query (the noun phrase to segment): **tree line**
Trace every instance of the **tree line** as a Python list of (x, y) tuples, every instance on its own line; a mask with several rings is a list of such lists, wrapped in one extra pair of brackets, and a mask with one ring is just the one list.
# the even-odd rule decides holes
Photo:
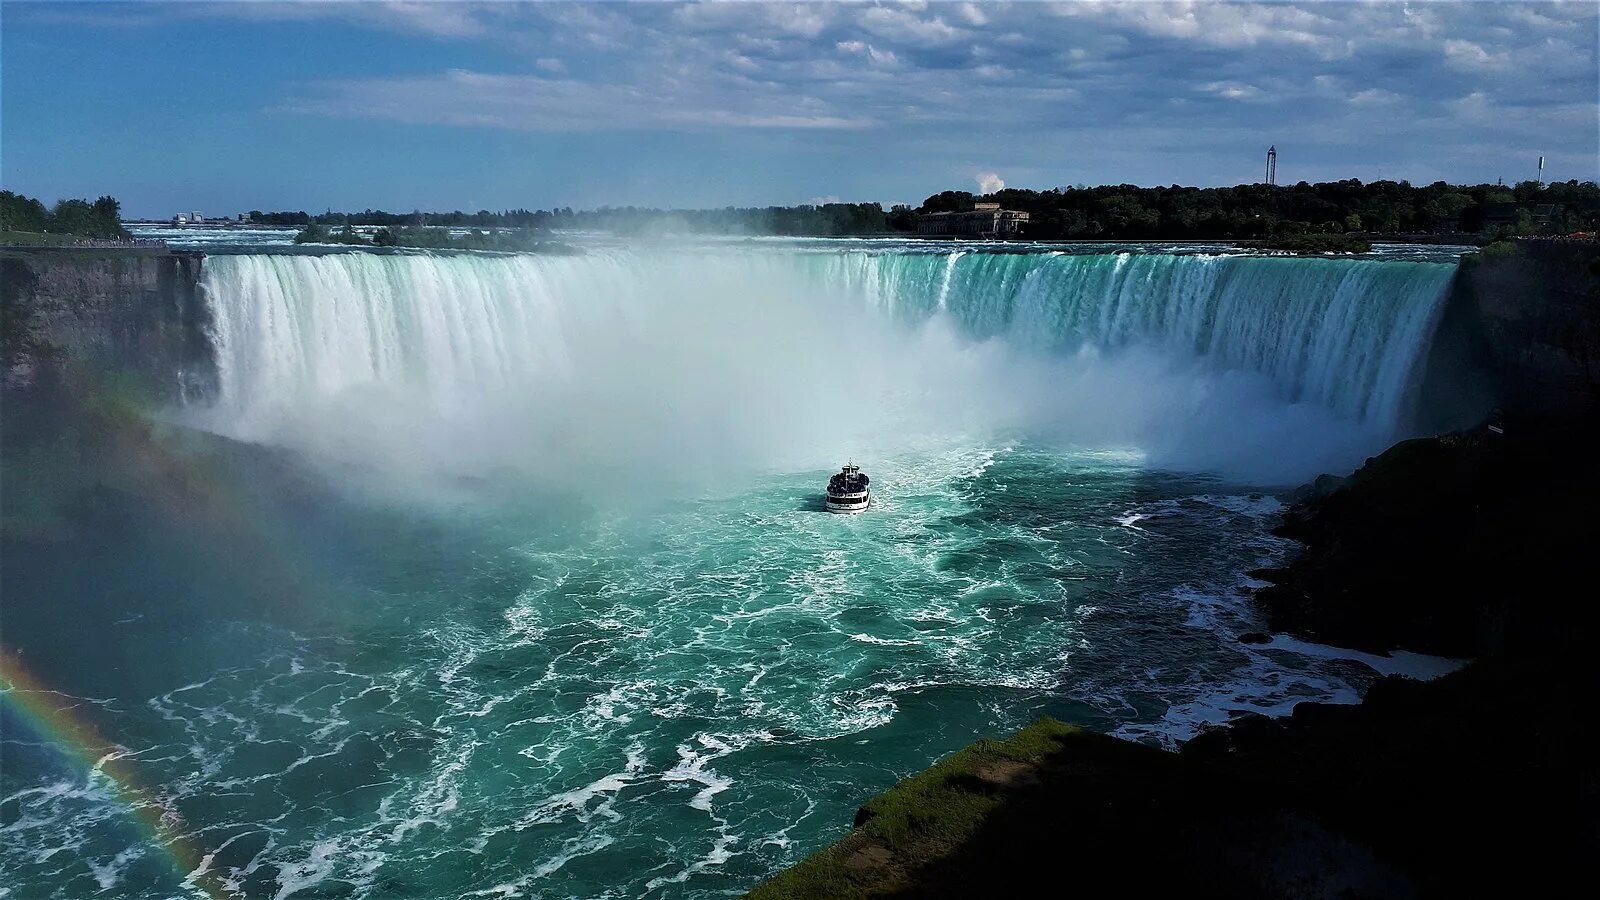
[[(1031, 214), (1020, 236), (1038, 240), (1177, 240), (1282, 239), (1305, 235), (1467, 232), (1486, 240), (1533, 234), (1559, 234), (1600, 229), (1600, 188), (1593, 182), (1454, 185), (1350, 180), (1275, 186), (1252, 184), (1215, 188), (1120, 185), (1062, 187), (1042, 191), (1008, 188), (980, 198)], [(635, 207), (524, 209), (398, 213), (369, 209), (360, 212), (250, 211), (254, 223), (298, 227), (316, 226), (324, 236), (357, 226), (378, 226), (419, 243), (429, 239), (419, 229), (441, 227), (486, 229), (489, 233), (473, 240), (486, 246), (513, 246), (515, 241), (489, 237), (496, 229), (598, 231), (629, 235), (672, 233), (833, 237), (914, 233), (918, 214), (968, 208), (980, 196), (964, 191), (944, 191), (928, 197), (920, 206), (843, 203), (688, 210)], [(61, 200), (51, 209), (34, 199), (5, 190), (0, 193), (0, 230), (67, 234), (101, 238), (126, 238), (116, 198)]]
[(844, 236), (915, 230), (915, 212), (908, 206), (896, 206), (887, 213), (879, 203), (832, 203), (819, 205), (781, 206), (684, 210), (628, 206), (576, 211), (569, 207), (532, 211), (521, 209), (503, 211), (394, 213), (370, 209), (360, 212), (311, 214), (303, 211), (249, 212), (252, 223), (284, 226), (333, 228), (358, 226), (396, 228), (450, 227), (491, 228), (528, 228), (538, 230), (588, 230), (627, 234), (675, 232), (793, 236)]
[(49, 209), (39, 200), (7, 190), (0, 192), (0, 231), (39, 234), (51, 234), (104, 239), (128, 239), (131, 235), (122, 227), (120, 204), (113, 196), (102, 196), (93, 201), (82, 199), (63, 199)]
[(1048, 190), (1006, 189), (984, 196), (964, 191), (944, 191), (926, 198), (920, 206), (855, 203), (686, 210), (627, 206), (575, 211), (571, 208), (402, 214), (370, 209), (357, 213), (251, 212), (255, 222), (284, 225), (419, 227), (529, 228), (539, 230), (590, 230), (633, 235), (660, 233), (735, 234), (790, 236), (862, 236), (915, 232), (918, 214), (965, 209), (980, 198), (1031, 214), (1020, 236), (1040, 240), (1146, 239), (1191, 240), (1284, 238), (1302, 235), (1360, 233), (1370, 235), (1453, 232), (1480, 234), (1485, 240), (1521, 235), (1595, 230), (1600, 224), (1600, 188), (1593, 182), (1458, 185), (1349, 180), (1276, 186), (1253, 184), (1214, 188), (1120, 185), (1062, 187)]
[[(1451, 185), (1442, 181), (1423, 186), (1391, 181), (1364, 182), (1349, 179), (1335, 182), (1282, 185), (1251, 184), (1220, 188), (1109, 186), (1060, 188), (1043, 191), (1005, 189), (981, 198), (1031, 214), (1023, 236), (1038, 239), (1219, 239), (1284, 237), (1300, 234), (1385, 234), (1470, 232), (1490, 238), (1594, 230), (1600, 222), (1600, 188), (1593, 182), (1522, 183), (1517, 185)], [(947, 191), (928, 197), (919, 212), (966, 209), (977, 197), (965, 191)]]

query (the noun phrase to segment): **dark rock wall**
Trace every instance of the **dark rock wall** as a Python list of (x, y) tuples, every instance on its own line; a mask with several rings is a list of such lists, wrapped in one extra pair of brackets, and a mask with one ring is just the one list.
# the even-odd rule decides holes
[[(1597, 609), (1580, 587), (1600, 581), (1600, 558), (1592, 550), (1594, 509), (1600, 508), (1600, 469), (1593, 464), (1593, 448), (1600, 438), (1600, 248), (1594, 244), (1530, 240), (1492, 247), (1464, 259), (1437, 334), (1421, 394), (1423, 422), (1444, 435), (1402, 442), (1370, 460), (1347, 480), (1321, 479), (1288, 510), (1278, 532), (1306, 545), (1288, 567), (1257, 573), (1272, 584), (1256, 594), (1274, 629), (1300, 633), (1321, 641), (1381, 651), (1399, 647), (1454, 656), (1530, 656), (1573, 651), (1599, 629)], [(1486, 417), (1493, 405), (1502, 408), (1502, 416)]]
[(136, 250), (39, 250), (0, 252), (0, 279), (8, 332), (5, 379), (7, 388), (23, 387), (41, 375), (40, 368), (53, 359), (107, 373), (136, 376), (142, 389), (158, 402), (181, 402), (209, 397), (216, 389), (216, 360), (209, 333), (210, 317), (199, 282), (203, 258), (202, 253)]
[(1592, 419), (1600, 407), (1600, 245), (1590, 242), (1524, 240), (1512, 247), (1492, 248), (1464, 257), (1436, 337), (1420, 395), (1421, 426), (1434, 431), (1463, 427), (1481, 419), (1491, 405), (1503, 408), (1512, 426)]

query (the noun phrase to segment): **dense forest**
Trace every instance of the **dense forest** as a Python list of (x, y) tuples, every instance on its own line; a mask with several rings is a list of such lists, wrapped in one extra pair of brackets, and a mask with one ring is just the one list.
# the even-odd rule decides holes
[(83, 199), (60, 200), (53, 208), (48, 208), (38, 200), (9, 191), (0, 191), (0, 232), (40, 235), (44, 234), (103, 239), (126, 239), (130, 236), (121, 225), (120, 203), (114, 197), (102, 196), (93, 202)]
[[(1353, 179), (1336, 182), (1271, 186), (1260, 183), (1221, 188), (1110, 186), (1065, 188), (1042, 191), (1006, 189), (984, 197), (1007, 208), (1028, 211), (1031, 217), (1024, 236), (1036, 239), (1210, 239), (1282, 237), (1287, 235), (1361, 233), (1372, 235), (1453, 232), (1483, 233), (1487, 238), (1594, 230), (1600, 219), (1600, 189), (1594, 182), (1522, 183), (1512, 187), (1497, 185), (1455, 186), (1440, 181), (1425, 186), (1389, 181), (1366, 183)], [(965, 209), (976, 197), (968, 192), (948, 191), (927, 198), (920, 212)]]
[[(1109, 186), (1057, 188), (1043, 191), (1007, 189), (982, 197), (1031, 214), (1021, 237), (1046, 240), (1101, 239), (1240, 239), (1283, 238), (1306, 234), (1362, 234), (1473, 233), (1487, 240), (1513, 236), (1594, 231), (1600, 224), (1600, 188), (1593, 182), (1472, 186), (1352, 180), (1275, 186), (1251, 184), (1220, 188)], [(340, 226), (518, 228), (603, 231), (622, 234), (689, 233), (800, 236), (845, 236), (914, 232), (917, 214), (967, 208), (978, 196), (965, 191), (947, 191), (928, 197), (919, 208), (860, 203), (691, 210), (621, 207), (576, 211), (570, 209), (421, 213), (395, 213), (369, 209), (358, 213), (252, 212), (252, 221), (265, 224)]]

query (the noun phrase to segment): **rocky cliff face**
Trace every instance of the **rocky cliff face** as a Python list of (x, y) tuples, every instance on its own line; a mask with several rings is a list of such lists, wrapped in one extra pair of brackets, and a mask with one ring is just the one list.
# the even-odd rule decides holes
[(1598, 564), (1589, 541), (1594, 507), (1600, 503), (1600, 472), (1592, 463), (1592, 448), (1600, 437), (1600, 249), (1592, 244), (1524, 241), (1464, 258), (1436, 340), (1422, 397), (1425, 424), (1461, 426), (1483, 421), (1493, 404), (1504, 410), (1493, 424), (1400, 443), (1374, 458), (1347, 479), (1320, 479), (1286, 515), (1279, 532), (1306, 545), (1288, 568), (1257, 573), (1273, 584), (1256, 594), (1274, 629), (1292, 631), (1331, 643), (1381, 650), (1399, 647), (1456, 656), (1531, 657), (1581, 642), (1596, 631), (1595, 605), (1577, 601), (1569, 585), (1593, 583)]
[(1421, 393), (1422, 425), (1430, 431), (1464, 427), (1494, 404), (1503, 408), (1515, 427), (1517, 420), (1540, 426), (1593, 418), (1600, 410), (1600, 245), (1527, 239), (1512, 246), (1497, 244), (1464, 258), (1442, 320)]
[(39, 249), (0, 251), (0, 301), (4, 304), (5, 353), (3, 378), (8, 391), (29, 386), (62, 361), (94, 371), (136, 376), (142, 390), (158, 402), (179, 402), (207, 396), (216, 388), (216, 361), (208, 334), (209, 316), (199, 285), (202, 254), (156, 250)]
[(1568, 586), (1593, 583), (1599, 561), (1589, 546), (1594, 503), (1600, 496), (1600, 472), (1589, 462), (1574, 431), (1497, 434), (1481, 429), (1472, 432), (1403, 442), (1367, 462), (1359, 471), (1321, 496), (1307, 497), (1289, 510), (1278, 532), (1306, 545), (1287, 568), (1255, 573), (1273, 584), (1256, 594), (1274, 630), (1291, 631), (1324, 642), (1382, 652), (1397, 647), (1458, 657), (1533, 656), (1579, 644), (1595, 631), (1596, 610)]

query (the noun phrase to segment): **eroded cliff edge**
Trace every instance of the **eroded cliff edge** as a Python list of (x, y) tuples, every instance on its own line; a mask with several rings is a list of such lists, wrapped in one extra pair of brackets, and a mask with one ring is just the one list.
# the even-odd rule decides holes
[(27, 390), (38, 380), (61, 376), (66, 365), (102, 376), (135, 379), (139, 392), (159, 404), (205, 399), (216, 390), (216, 359), (209, 332), (210, 316), (200, 283), (203, 254), (154, 248), (102, 249), (50, 248), (0, 249), (0, 310), (3, 314), (5, 353), (3, 379), (8, 393)]

